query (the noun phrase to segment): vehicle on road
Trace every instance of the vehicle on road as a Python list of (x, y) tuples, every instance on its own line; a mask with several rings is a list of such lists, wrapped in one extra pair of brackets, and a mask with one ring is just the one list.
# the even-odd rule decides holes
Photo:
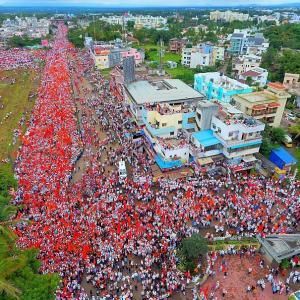
[(118, 170), (119, 176), (122, 180), (123, 179), (127, 178), (127, 173), (125, 161), (119, 161), (119, 166)]
[(292, 138), (288, 135), (286, 134), (284, 138), (283, 143), (287, 148), (291, 148), (293, 146), (292, 143)]

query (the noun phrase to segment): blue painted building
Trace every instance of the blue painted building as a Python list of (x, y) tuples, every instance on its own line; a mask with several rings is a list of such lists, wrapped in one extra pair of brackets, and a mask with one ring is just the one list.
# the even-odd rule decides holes
[(247, 94), (253, 92), (253, 89), (247, 85), (239, 82), (239, 81), (230, 78), (218, 72), (210, 72), (208, 73), (203, 73), (195, 74), (194, 79), (194, 89), (199, 92), (205, 94), (208, 100), (216, 99), (221, 102), (230, 103), (234, 95), (241, 94)]

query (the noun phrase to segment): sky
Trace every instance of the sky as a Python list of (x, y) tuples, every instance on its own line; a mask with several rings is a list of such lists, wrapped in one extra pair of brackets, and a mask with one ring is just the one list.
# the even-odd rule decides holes
[(130, 7), (160, 6), (216, 6), (228, 6), (233, 5), (233, 6), (250, 4), (271, 5), (281, 4), (288, 3), (299, 3), (300, 0), (173, 0), (169, 2), (158, 0), (0, 0), (0, 5), (11, 6), (54, 6), (94, 6), (117, 7)]

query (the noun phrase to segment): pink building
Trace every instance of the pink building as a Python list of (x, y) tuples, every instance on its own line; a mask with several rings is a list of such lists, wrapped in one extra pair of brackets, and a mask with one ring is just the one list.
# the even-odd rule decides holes
[(134, 56), (135, 60), (135, 64), (137, 65), (141, 65), (143, 63), (144, 59), (144, 52), (140, 50), (138, 50), (134, 48), (128, 48), (130, 49), (125, 49), (121, 51), (121, 57), (124, 58)]

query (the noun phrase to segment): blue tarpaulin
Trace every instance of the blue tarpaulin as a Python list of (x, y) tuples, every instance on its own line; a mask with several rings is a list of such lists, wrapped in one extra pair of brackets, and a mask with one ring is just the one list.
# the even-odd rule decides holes
[(210, 130), (207, 130), (195, 132), (192, 135), (192, 137), (200, 143), (203, 147), (207, 147), (212, 146), (218, 144), (220, 144), (220, 141), (213, 135), (213, 131), (209, 129)]
[(270, 156), (269, 160), (275, 164), (275, 165), (281, 169), (284, 169), (284, 167), (293, 165), (297, 163), (297, 160), (287, 151), (284, 148), (280, 147), (280, 148), (272, 150)]

